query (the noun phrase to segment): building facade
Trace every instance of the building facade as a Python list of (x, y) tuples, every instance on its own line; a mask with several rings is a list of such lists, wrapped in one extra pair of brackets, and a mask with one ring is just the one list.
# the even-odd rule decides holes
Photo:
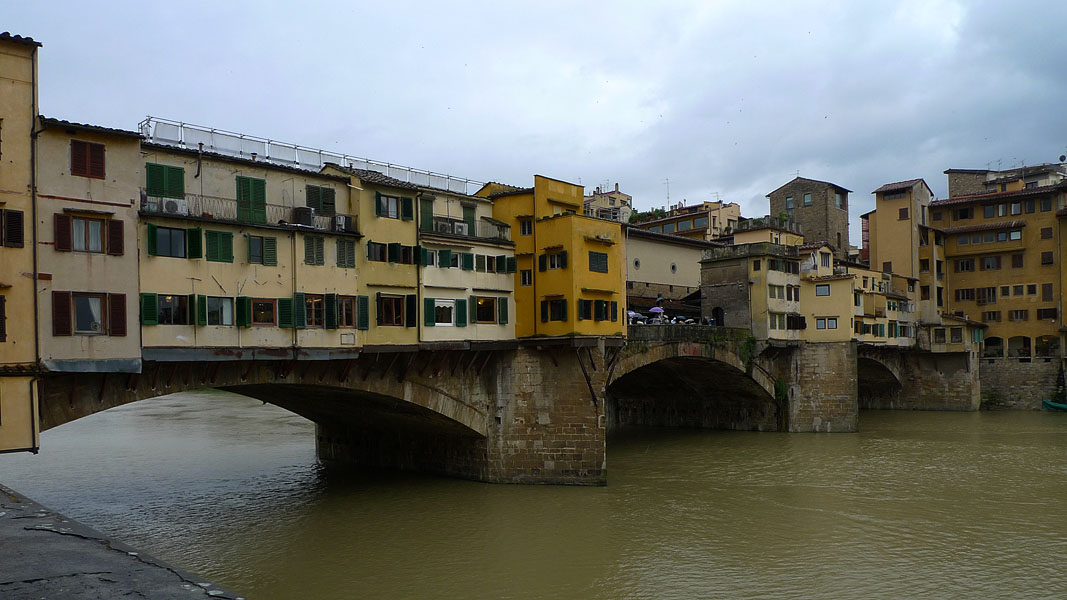
[(786, 216), (793, 222), (799, 224), (807, 240), (812, 242), (821, 241), (831, 246), (836, 257), (843, 260), (848, 258), (849, 242), (848, 219), (849, 195), (851, 191), (833, 183), (799, 177), (799, 176), (768, 194), (771, 216)]
[(618, 182), (616, 183), (613, 190), (605, 190), (597, 187), (592, 194), (584, 196), (584, 214), (592, 217), (616, 221), (622, 223), (629, 223), (633, 210), (631, 196), (620, 191)]
[(730, 235), (741, 219), (740, 206), (736, 203), (727, 203), (716, 201), (691, 206), (677, 205), (668, 210), (666, 217), (634, 224), (636, 226), (657, 233), (662, 233), (709, 241)]

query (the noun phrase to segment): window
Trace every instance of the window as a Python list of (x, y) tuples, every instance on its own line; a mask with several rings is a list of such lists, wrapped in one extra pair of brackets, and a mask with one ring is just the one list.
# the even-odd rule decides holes
[(237, 198), (237, 221), (266, 224), (266, 202), (265, 179), (236, 176)]
[(1018, 215), (1022, 214), (1022, 205), (1020, 202), (1010, 203), (1010, 214), (1014, 216), (1014, 215)]
[(981, 270), (999, 270), (1001, 267), (1001, 258), (998, 254), (998, 256), (989, 256), (981, 258)]
[(343, 239), (338, 239), (336, 243), (337, 249), (337, 266), (348, 268), (355, 268), (355, 240)]
[(708, 216), (698, 217), (694, 218), (693, 223), (693, 227), (697, 229), (706, 229), (708, 225)]
[(898, 209), (898, 220), (904, 220), (908, 219), (909, 211), (908, 207), (903, 207)]
[(376, 211), (376, 216), (391, 218), (395, 219), (400, 217), (400, 207), (401, 201), (400, 197), (377, 194)]
[(827, 252), (820, 252), (821, 267), (827, 268), (831, 267), (831, 254)]
[(779, 299), (784, 298), (785, 292), (785, 287), (778, 285), (769, 285), (768, 288), (769, 298), (774, 299), (778, 298)]
[(811, 193), (804, 193), (803, 196), (803, 206), (811, 206), (812, 204), (812, 200)]
[(965, 259), (955, 259), (954, 264), (954, 268), (955, 272), (973, 272), (975, 265), (973, 258), (969, 258)]
[(379, 295), (378, 302), (378, 325), (387, 326), (404, 326), (404, 297), (391, 295)]
[(103, 309), (106, 305), (107, 294), (71, 293), (74, 312), (74, 324), (73, 333), (77, 335), (104, 335), (108, 333), (106, 326), (106, 316)]
[(753, 265), (752, 267), (753, 271), (760, 271), (761, 267), (761, 261), (757, 259), (753, 261)]
[(475, 255), (475, 270), (478, 272), (486, 272), (487, 258), (491, 258), (484, 255)]
[(794, 198), (792, 196), (788, 196), (785, 200), (785, 206), (787, 210), (792, 210), (795, 206)]
[(1026, 291), (1027, 295), (1036, 295), (1037, 293), (1037, 285), (1035, 284), (1027, 284), (1026, 287)]
[(149, 224), (149, 250), (151, 250), (153, 236), (155, 239), (155, 253), (149, 253), (158, 256), (183, 258), (186, 257), (186, 247), (187, 235), (186, 230), (173, 228), (159, 227)]
[(433, 303), (434, 325), (439, 326), (451, 326), (455, 325), (455, 307), (456, 301), (451, 299), (432, 299)]
[(146, 163), (146, 195), (151, 196), (184, 199), (184, 168), (150, 163)]
[(966, 208), (961, 208), (954, 211), (954, 220), (965, 220), (973, 218), (974, 214), (974, 211), (973, 207), (964, 207)]
[(324, 265), (324, 238), (320, 236), (304, 235), (304, 264), (311, 265)]
[(830, 296), (830, 284), (817, 284), (815, 290), (815, 296)]
[(304, 294), (305, 323), (307, 327), (324, 327), (325, 323), (325, 297), (321, 294)]
[(1024, 294), (1024, 288), (1025, 286), (1021, 284), (1017, 285), (1013, 285), (1013, 295), (1016, 296), (1023, 296)]
[(233, 263), (233, 234), (230, 232), (226, 232), (207, 230), (205, 233), (205, 257), (208, 261)]
[(930, 300), (930, 290), (929, 286), (920, 286), (920, 300)]
[(101, 179), (105, 178), (105, 148), (103, 144), (93, 143), (76, 140), (71, 140), (70, 158), (71, 162), (71, 175)]
[(1032, 199), (1024, 201), (1025, 212), (1028, 214), (1031, 214), (1035, 212), (1035, 201)]
[(771, 330), (786, 330), (788, 325), (786, 315), (783, 313), (769, 313), (769, 326)]
[(1042, 198), (1040, 201), (1040, 210), (1043, 212), (1047, 212), (1052, 210), (1052, 198)]
[(816, 319), (816, 329), (822, 330), (827, 328), (827, 319), (820, 317)]
[(493, 297), (487, 297), (480, 296), (471, 298), (476, 304), (475, 314), (477, 323), (497, 323), (497, 298)]
[(371, 242), (367, 242), (367, 257), (369, 261), (386, 262), (387, 258), (387, 245), (383, 243)]
[(934, 331), (934, 343), (938, 343), (942, 344), (946, 342), (946, 332), (944, 328), (936, 328)]
[(1053, 252), (1049, 251), (1041, 252), (1041, 265), (1049, 265), (1053, 264)]
[(329, 216), (335, 215), (336, 211), (335, 190), (330, 187), (311, 185), (305, 185), (306, 197), (306, 206), (313, 208), (316, 214), (320, 215)]
[(663, 225), (663, 233), (673, 233), (675, 230), (675, 223), (667, 223)]
[(969, 235), (963, 234), (965, 235), (960, 235), (957, 239), (957, 246), (969, 245), (970, 239)]
[[(566, 268), (567, 264), (567, 254), (566, 250), (561, 252), (556, 252), (542, 255), (540, 259), (543, 265), (547, 265), (547, 269), (550, 270)], [(540, 269), (545, 271), (545, 268)]]
[(567, 321), (567, 301), (564, 299), (554, 299), (552, 300), (545, 300), (541, 302), (541, 322), (554, 321)]
[(1011, 295), (1011, 286), (1010, 286), (1004, 285), (1006, 286), (1000, 286), (1000, 295), (1003, 297), (1007, 297)]
[(264, 238), (261, 236), (248, 236), (248, 262), (251, 264), (263, 264), (264, 260), (263, 249), (263, 244)]
[(844, 194), (840, 192), (835, 192), (835, 204), (836, 208), (841, 209), (845, 209), (845, 198)]
[(338, 296), (338, 326), (344, 328), (354, 328), (356, 325), (356, 297), (352, 296)]
[(604, 273), (608, 273), (608, 254), (603, 252), (589, 251), (589, 270), (593, 272)]
[(883, 266), (882, 271), (887, 273), (891, 273), (892, 271), (892, 262), (890, 261), (885, 261), (884, 263), (883, 261)]
[(234, 306), (232, 298), (220, 297), (207, 297), (207, 324), (219, 326), (232, 326), (234, 323)]
[(1009, 313), (1009, 321), (1015, 321), (1015, 322), (1028, 320), (1028, 310), (1010, 310)]
[(157, 324), (190, 325), (191, 323), (189, 312), (189, 296), (184, 294), (180, 295), (158, 295)]
[(982, 322), (1000, 322), (1000, 311), (984, 311), (982, 314)]
[(74, 251), (93, 252), (103, 252), (103, 242), (104, 220), (92, 218), (72, 217), (72, 238)]
[(277, 301), (273, 299), (251, 299), (251, 323), (254, 325), (275, 325), (276, 306)]
[(1036, 314), (1036, 318), (1039, 320), (1055, 320), (1057, 316), (1057, 308), (1043, 308), (1041, 309), (1037, 309)]
[(942, 220), (942, 212), (940, 211), (935, 211), (931, 212), (931, 217), (932, 221), (938, 221)]
[(1040, 231), (1040, 239), (1052, 239), (1053, 235), (1053, 229), (1050, 227), (1043, 227)]
[(930, 268), (930, 264), (929, 259), (920, 259), (919, 264), (919, 268), (920, 272), (929, 272)]
[(532, 286), (532, 270), (528, 269), (520, 270), (520, 286)]
[(973, 288), (955, 289), (955, 297), (956, 301), (967, 301), (974, 300), (975, 296)]
[(983, 214), (986, 219), (993, 218), (997, 215), (995, 214), (996, 210), (996, 205), (991, 204), (983, 206)]
[(1052, 283), (1042, 283), (1041, 286), (1041, 293), (1042, 301), (1048, 302), (1053, 301), (1054, 290)]
[(996, 287), (976, 288), (976, 300), (979, 305), (996, 303)]

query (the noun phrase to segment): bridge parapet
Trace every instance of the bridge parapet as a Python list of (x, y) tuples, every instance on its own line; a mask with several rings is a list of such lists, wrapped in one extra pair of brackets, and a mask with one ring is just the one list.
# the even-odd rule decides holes
[(744, 328), (735, 328), (705, 325), (645, 325), (629, 326), (627, 332), (629, 342), (702, 342), (711, 343), (733, 341), (743, 341), (751, 336), (751, 332)]

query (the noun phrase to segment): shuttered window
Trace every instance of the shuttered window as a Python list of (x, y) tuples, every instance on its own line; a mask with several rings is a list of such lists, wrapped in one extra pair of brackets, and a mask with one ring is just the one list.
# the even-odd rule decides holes
[(73, 247), (72, 236), (72, 218), (68, 215), (57, 212), (54, 216), (54, 246), (57, 251), (72, 251)]
[(181, 199), (184, 198), (184, 168), (175, 166), (146, 163), (146, 195)]
[(239, 221), (254, 223), (266, 223), (266, 207), (265, 180), (256, 178), (238, 176), (236, 180), (237, 190), (237, 217)]
[(324, 265), (324, 238), (320, 236), (311, 236), (309, 235), (304, 237), (305, 245), (305, 264), (312, 265)]
[(357, 296), (356, 309), (357, 316), (356, 323), (357, 330), (365, 330), (369, 329), (369, 296)]
[(6, 296), (0, 295), (0, 342), (6, 342)]
[(233, 263), (233, 236), (232, 232), (225, 232), (209, 230), (205, 231), (206, 257), (208, 261)]
[(122, 337), (127, 335), (126, 310), (126, 294), (108, 294), (108, 315), (109, 335)]
[(603, 252), (589, 251), (589, 270), (593, 272), (608, 273), (608, 254)]
[(24, 247), (24, 235), (23, 212), (15, 210), (2, 210), (0, 213), (3, 223), (2, 231), (0, 234), (3, 238), (3, 245), (7, 247)]
[(508, 312), (508, 297), (501, 297), (497, 299), (498, 318), (497, 321), (500, 324), (507, 324), (509, 315)]
[(337, 266), (349, 268), (355, 267), (355, 240), (337, 239)]
[(122, 220), (114, 219), (107, 220), (107, 233), (106, 238), (107, 254), (118, 256), (124, 254), (124, 224)]
[(71, 175), (103, 179), (105, 175), (105, 145), (75, 140), (71, 140)]
[(72, 336), (72, 323), (71, 292), (52, 291), (52, 314), (53, 336)]
[(306, 206), (313, 208), (316, 214), (327, 216), (333, 216), (336, 212), (335, 190), (333, 188), (314, 185), (306, 185)]

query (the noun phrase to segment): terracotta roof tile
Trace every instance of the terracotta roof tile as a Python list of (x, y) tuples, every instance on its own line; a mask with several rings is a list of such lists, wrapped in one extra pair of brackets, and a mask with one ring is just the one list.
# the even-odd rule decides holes
[(16, 43), (30, 46), (41, 47), (41, 43), (36, 41), (31, 38), (18, 35), (5, 31), (5, 32), (0, 33), (0, 41), (10, 41)]
[(904, 181), (885, 184), (872, 192), (876, 194), (879, 193), (909, 188), (920, 182), (925, 184), (924, 180), (920, 178), (921, 179), (915, 179)]
[(1061, 183), (1051, 186), (1046, 186), (1007, 192), (995, 192), (952, 197), (947, 199), (935, 200), (930, 203), (931, 207), (949, 206), (991, 200), (1033, 196), (1037, 196), (1054, 193), (1060, 190), (1067, 189), (1067, 183)]
[(66, 128), (117, 136), (141, 139), (143, 136), (138, 132), (75, 122), (53, 118), (49, 118), (42, 115), (39, 119), (45, 128), (49, 127)]
[(1012, 220), (993, 223), (988, 223), (976, 225), (960, 226), (942, 229), (942, 232), (949, 235), (958, 233), (986, 231), (1013, 228), (1026, 227), (1026, 220)]

